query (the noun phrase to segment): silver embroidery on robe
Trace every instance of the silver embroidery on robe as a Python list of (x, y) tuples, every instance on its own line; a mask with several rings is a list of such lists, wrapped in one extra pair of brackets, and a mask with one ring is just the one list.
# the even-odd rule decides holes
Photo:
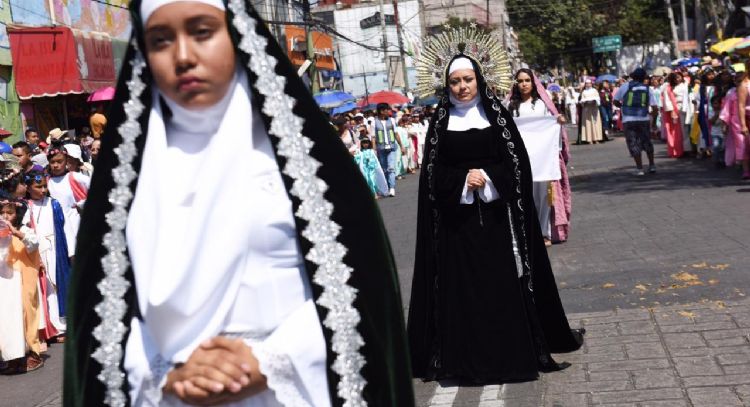
[(283, 90), (287, 79), (275, 73), (277, 60), (265, 52), (268, 40), (256, 32), (257, 21), (248, 14), (245, 8), (245, 0), (230, 0), (229, 7), (234, 14), (233, 24), (241, 36), (239, 48), (250, 56), (248, 66), (258, 78), (254, 86), (265, 96), (262, 112), (271, 119), (269, 133), (279, 140), (277, 153), (287, 159), (282, 171), (294, 180), (290, 193), (300, 199), (301, 203), (295, 215), (309, 223), (301, 234), (313, 244), (305, 258), (318, 266), (314, 274), (313, 281), (323, 288), (323, 292), (316, 302), (330, 311), (322, 324), (333, 331), (331, 348), (336, 355), (332, 368), (340, 377), (336, 392), (344, 401), (344, 407), (367, 406), (362, 394), (366, 382), (360, 372), (366, 362), (359, 350), (365, 344), (357, 329), (361, 317), (353, 305), (358, 291), (346, 283), (353, 270), (342, 261), (348, 249), (336, 240), (341, 227), (331, 220), (333, 205), (323, 197), (328, 185), (315, 174), (321, 164), (309, 155), (314, 143), (302, 134), (303, 119), (291, 112), (297, 101)]
[(127, 82), (130, 98), (124, 107), (126, 119), (117, 129), (123, 141), (114, 150), (119, 163), (111, 172), (116, 186), (109, 192), (108, 199), (113, 208), (104, 216), (110, 229), (103, 237), (103, 246), (108, 251), (101, 261), (104, 277), (97, 285), (103, 300), (94, 308), (102, 321), (93, 329), (93, 335), (100, 345), (91, 356), (102, 365), (102, 370), (96, 378), (106, 386), (104, 404), (114, 407), (125, 407), (128, 399), (122, 389), (126, 376), (119, 366), (124, 354), (123, 341), (127, 328), (122, 321), (128, 307), (124, 297), (130, 285), (123, 275), (131, 265), (126, 254), (127, 248), (125, 230), (129, 205), (133, 198), (129, 185), (138, 176), (131, 165), (137, 153), (135, 142), (142, 132), (138, 121), (145, 108), (139, 98), (146, 87), (141, 78), (146, 63), (134, 39), (131, 44), (136, 51), (132, 62), (132, 78)]

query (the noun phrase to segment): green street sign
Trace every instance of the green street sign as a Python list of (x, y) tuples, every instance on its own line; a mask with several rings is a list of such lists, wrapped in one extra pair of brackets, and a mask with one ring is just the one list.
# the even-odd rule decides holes
[(617, 51), (622, 48), (622, 39), (621, 35), (610, 35), (612, 36), (596, 37), (592, 38), (592, 45), (594, 53), (601, 53), (606, 52)]

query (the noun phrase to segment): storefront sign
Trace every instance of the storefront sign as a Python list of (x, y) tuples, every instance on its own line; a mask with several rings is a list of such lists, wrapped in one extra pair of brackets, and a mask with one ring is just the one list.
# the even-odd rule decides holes
[(113, 86), (116, 80), (115, 73), (112, 43), (109, 37), (103, 34), (97, 33), (85, 33), (78, 30), (73, 31), (77, 46), (77, 58), (78, 64), (81, 74), (81, 82), (86, 93), (90, 93), (107, 86)]
[[(306, 49), (306, 36), (304, 28), (289, 25), (285, 27), (288, 55), (293, 64), (298, 67), (302, 65), (307, 58)], [(333, 43), (332, 39), (329, 35), (318, 32), (313, 32), (312, 37), (317, 69), (322, 70), (331, 70), (335, 69), (333, 54)]]
[(29, 28), (16, 26), (7, 28), (10, 38), (17, 93), (21, 99), (70, 94), (90, 93), (102, 87), (114, 86), (116, 81), (111, 41), (108, 36), (99, 34), (85, 34), (79, 31), (74, 32), (66, 27), (45, 27)]
[(80, 76), (75, 56), (75, 42), (71, 30), (63, 27), (47, 27), (15, 29), (9, 27), (9, 32), (17, 92), (22, 99), (71, 93), (82, 93), (83, 89), (81, 85)]

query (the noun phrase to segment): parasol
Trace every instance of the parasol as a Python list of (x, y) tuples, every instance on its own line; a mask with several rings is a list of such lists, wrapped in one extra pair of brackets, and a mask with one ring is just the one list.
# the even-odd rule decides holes
[(335, 90), (336, 91), (326, 91), (318, 93), (314, 95), (314, 99), (319, 106), (324, 109), (329, 109), (338, 107), (348, 102), (356, 100), (354, 96), (347, 92)]
[(379, 91), (368, 96), (359, 101), (358, 106), (360, 107), (364, 107), (369, 105), (373, 105), (381, 103), (386, 103), (390, 105), (403, 105), (409, 103), (410, 100), (405, 96), (399, 93), (391, 91)]
[(114, 87), (110, 86), (98, 89), (89, 96), (87, 100), (89, 102), (111, 101), (114, 97), (115, 91)]

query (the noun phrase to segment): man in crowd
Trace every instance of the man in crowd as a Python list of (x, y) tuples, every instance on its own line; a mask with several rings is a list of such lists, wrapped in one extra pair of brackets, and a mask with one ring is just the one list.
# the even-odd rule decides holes
[(24, 173), (28, 173), (33, 170), (43, 172), (44, 168), (35, 163), (31, 160), (32, 156), (32, 149), (28, 142), (20, 141), (12, 145), (12, 153), (18, 160), (19, 165)]
[(395, 121), (391, 116), (391, 108), (389, 104), (385, 103), (381, 103), (377, 105), (377, 115), (371, 128), (373, 141), (376, 147), (377, 156), (382, 168), (385, 173), (388, 186), (388, 195), (392, 197), (395, 196), (397, 156), (397, 147), (401, 150), (402, 154), (406, 154), (406, 150), (401, 143), (400, 137), (397, 136), (397, 125)]
[(644, 82), (648, 76), (643, 68), (638, 68), (630, 75), (632, 80), (620, 88), (614, 98), (616, 106), (621, 107), (624, 130), (628, 149), (636, 164), (636, 175), (640, 176), (645, 175), (642, 160), (642, 151), (646, 152), (649, 162), (648, 173), (655, 173), (656, 169), (654, 161), (654, 148), (650, 136), (650, 108), (657, 106), (659, 102), (654, 94)]

